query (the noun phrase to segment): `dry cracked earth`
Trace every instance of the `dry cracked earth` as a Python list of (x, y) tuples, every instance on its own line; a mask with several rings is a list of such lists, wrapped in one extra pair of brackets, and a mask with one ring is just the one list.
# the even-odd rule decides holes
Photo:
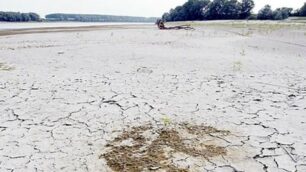
[[(306, 47), (305, 27), (284, 27), (268, 32), (263, 32), (252, 27), (238, 28), (221, 26), (197, 27), (195, 31), (161, 31), (149, 26), (76, 32), (43, 33), (0, 36), (0, 171), (117, 171), (178, 171), (183, 169), (187, 171), (235, 172), (242, 171), (285, 172), (306, 171)], [(160, 157), (163, 162), (157, 162), (149, 168), (137, 169), (128, 168), (128, 164), (120, 162), (121, 168), (111, 167), (115, 163), (108, 162), (114, 157), (120, 157), (127, 152), (132, 156), (138, 156), (129, 150), (132, 146), (126, 146), (122, 152), (114, 145), (117, 140), (126, 140), (125, 145), (148, 142), (148, 145), (160, 144), (157, 150), (163, 154), (176, 149), (176, 156), (149, 154)], [(208, 126), (220, 131), (227, 131), (231, 134), (221, 135), (210, 132), (200, 136), (192, 136), (184, 131), (176, 124), (187, 124), (193, 126)], [(122, 139), (117, 139), (133, 127), (140, 127), (148, 123), (156, 128), (151, 131), (163, 133), (165, 127), (171, 127), (170, 135), (157, 136), (145, 130), (126, 136)], [(206, 149), (220, 147), (222, 151), (208, 158), (192, 152), (201, 144), (205, 144)], [(110, 147), (115, 148), (113, 156), (106, 156)], [(204, 129), (195, 127), (194, 133), (206, 131)], [(192, 149), (184, 144), (192, 139)], [(174, 137), (174, 142), (165, 140), (169, 137)], [(147, 145), (141, 145), (134, 150), (139, 153), (139, 148)], [(160, 145), (171, 146), (166, 149)], [(147, 146), (144, 150), (152, 148)]]

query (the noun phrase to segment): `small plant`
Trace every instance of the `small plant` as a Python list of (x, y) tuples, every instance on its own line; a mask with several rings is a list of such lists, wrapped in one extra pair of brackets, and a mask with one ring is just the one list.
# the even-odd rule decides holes
[(244, 49), (242, 49), (242, 51), (240, 53), (241, 56), (245, 56), (246, 54)]
[(169, 126), (171, 123), (171, 119), (169, 117), (165, 115), (166, 116), (162, 117), (162, 121), (164, 126)]
[(233, 64), (233, 71), (241, 71), (242, 69), (242, 62), (240, 61), (235, 61)]
[(0, 72), (1, 70), (4, 71), (10, 71), (16, 69), (13, 67), (9, 66), (4, 63), (1, 63), (0, 61)]

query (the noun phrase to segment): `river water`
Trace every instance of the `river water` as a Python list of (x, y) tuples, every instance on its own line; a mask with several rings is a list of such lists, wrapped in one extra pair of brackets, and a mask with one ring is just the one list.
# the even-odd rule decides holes
[(153, 23), (132, 23), (114, 22), (72, 22), (0, 22), (0, 30), (22, 29), (35, 28), (43, 28), (62, 27), (71, 27), (86, 26), (90, 26), (117, 25), (130, 25), (151, 24)]

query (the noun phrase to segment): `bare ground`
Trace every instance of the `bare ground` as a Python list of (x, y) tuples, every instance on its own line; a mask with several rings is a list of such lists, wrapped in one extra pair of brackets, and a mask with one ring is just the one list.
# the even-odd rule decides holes
[[(65, 28), (13, 31), (0, 33), (0, 130), (0, 171), (160, 171), (164, 170), (205, 171), (295, 171), (302, 172), (306, 170), (306, 48), (305, 24), (293, 24), (250, 22), (213, 22), (209, 23), (192, 23), (196, 31), (159, 31), (153, 26), (129, 26), (78, 28)], [(137, 162), (131, 158), (142, 149)], [(152, 126), (139, 131), (134, 129), (148, 125)], [(212, 132), (201, 135), (208, 127)], [(125, 161), (134, 168), (127, 168)], [(228, 131), (220, 135), (217, 131)], [(120, 161), (114, 161), (115, 156)]]

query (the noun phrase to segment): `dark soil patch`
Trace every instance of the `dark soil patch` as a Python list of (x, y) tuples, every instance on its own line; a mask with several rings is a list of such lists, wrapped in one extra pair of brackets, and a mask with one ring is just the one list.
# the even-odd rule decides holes
[[(189, 125), (184, 123), (179, 125), (160, 128), (155, 128), (151, 125), (147, 125), (138, 127), (134, 127), (124, 132), (108, 144), (106, 146), (110, 150), (100, 156), (101, 160), (103, 158), (106, 160), (107, 164), (112, 170), (120, 172), (134, 172), (151, 171), (164, 170), (168, 172), (187, 172), (188, 169), (178, 167), (171, 163), (171, 156), (175, 153), (182, 153), (190, 157), (205, 158), (203, 159), (209, 160), (210, 158), (228, 154), (225, 148), (220, 146), (208, 144), (199, 148), (200, 143), (196, 141), (199, 137), (204, 137), (209, 134), (218, 133), (224, 135), (228, 135), (230, 131), (219, 130), (212, 127), (199, 125)], [(190, 140), (190, 138), (186, 138), (186, 132), (190, 135), (196, 136), (197, 139)], [(185, 139), (190, 141), (190, 143), (186, 143)], [(129, 144), (124, 144), (124, 142), (129, 142)]]

